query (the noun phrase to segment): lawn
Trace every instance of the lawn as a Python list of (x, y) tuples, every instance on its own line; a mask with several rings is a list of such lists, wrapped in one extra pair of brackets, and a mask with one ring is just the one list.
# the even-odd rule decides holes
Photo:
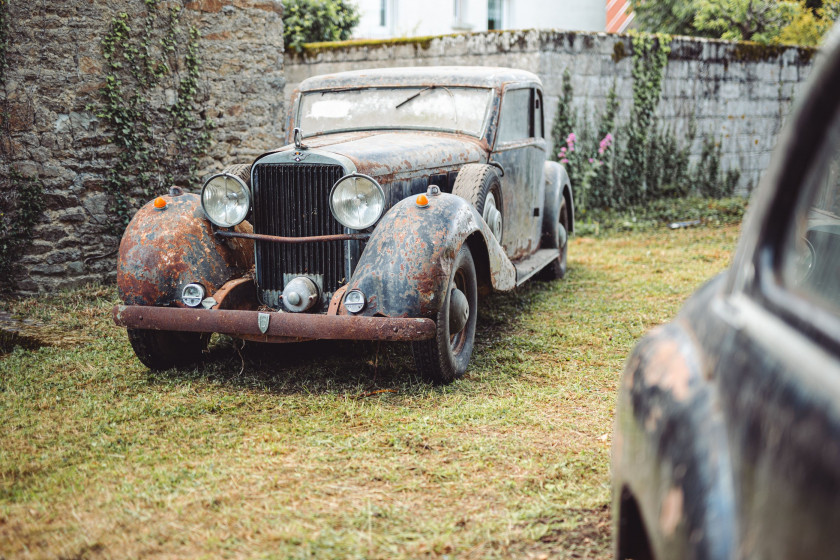
[(440, 389), (420, 383), (414, 376), (408, 347), (371, 343), (314, 342), (290, 346), (241, 345), (228, 338), (216, 339), (202, 368), (152, 373), (136, 360), (123, 333), (109, 319), (116, 296), (113, 287), (92, 287), (47, 298), (0, 302), (0, 309), (42, 322), (55, 344), (33, 349), (15, 348), (0, 359), (0, 558), (201, 557), (342, 558), (607, 558), (611, 552), (609, 454), (617, 380), (628, 351), (646, 330), (671, 318), (689, 294), (728, 264), (739, 232), (734, 226), (572, 239), (569, 276), (562, 282), (532, 283), (514, 293), (491, 296), (482, 302), (472, 366), (463, 379)]

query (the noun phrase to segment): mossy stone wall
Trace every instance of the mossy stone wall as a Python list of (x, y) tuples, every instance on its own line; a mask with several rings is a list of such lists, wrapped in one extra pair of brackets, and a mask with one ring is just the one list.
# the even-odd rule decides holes
[[(693, 159), (700, 158), (703, 137), (717, 138), (721, 144), (723, 168), (741, 170), (739, 192), (750, 192), (769, 163), (776, 137), (796, 95), (810, 71), (815, 50), (810, 48), (772, 46), (682, 37), (674, 37), (670, 45), (670, 52), (662, 83), (662, 96), (657, 109), (657, 125), (687, 136), (692, 120), (697, 132), (691, 150)], [(618, 121), (626, 122), (633, 102), (632, 71), (632, 40), (628, 35), (600, 33), (526, 30), (464, 34), (385, 41), (355, 41), (313, 44), (302, 53), (288, 56), (286, 62), (286, 100), (298, 83), (309, 76), (363, 68), (444, 65), (506, 66), (528, 70), (540, 75), (547, 95), (547, 130), (551, 124), (562, 89), (562, 77), (565, 70), (571, 72), (575, 107), (594, 124), (605, 110), (609, 91), (615, 85), (620, 105)]]
[[(98, 96), (108, 73), (100, 42), (109, 32), (114, 17), (126, 12), (133, 32), (142, 27), (147, 6), (143, 0), (74, 0), (48, 1), (6, 0), (10, 21), (7, 56), (9, 66), (0, 93), (7, 108), (4, 139), (9, 149), (8, 164), (22, 176), (39, 181), (43, 186), (44, 214), (31, 231), (32, 240), (18, 264), (14, 280), (19, 293), (31, 293), (114, 279), (118, 238), (107, 226), (114, 218), (105, 184), (116, 155), (110, 127), (97, 116)], [(198, 165), (199, 175), (206, 175), (231, 163), (250, 162), (255, 156), (282, 143), (284, 108), (282, 8), (280, 0), (160, 0), (161, 9), (180, 8), (180, 26), (195, 26), (199, 33), (198, 54), (201, 61), (194, 103), (197, 118), (213, 120), (212, 141)], [(162, 106), (173, 101), (176, 91), (164, 88), (150, 92)]]

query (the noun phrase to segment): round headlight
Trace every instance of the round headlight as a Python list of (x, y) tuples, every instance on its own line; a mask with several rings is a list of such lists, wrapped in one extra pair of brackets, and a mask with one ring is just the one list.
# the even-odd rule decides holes
[(375, 224), (381, 216), (385, 207), (385, 197), (384, 192), (380, 185), (372, 178), (361, 174), (351, 174), (342, 178), (333, 186), (330, 196), (330, 207), (335, 218), (345, 227), (356, 230), (363, 230)]
[(220, 227), (232, 227), (242, 222), (247, 215), (250, 207), (250, 190), (240, 178), (224, 173), (213, 176), (205, 182), (201, 195), (202, 208), (210, 221)]

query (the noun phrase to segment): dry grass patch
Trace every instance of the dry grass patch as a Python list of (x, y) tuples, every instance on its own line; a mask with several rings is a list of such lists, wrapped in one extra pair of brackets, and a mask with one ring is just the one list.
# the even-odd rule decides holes
[(609, 445), (617, 378), (630, 347), (647, 329), (672, 317), (687, 294), (727, 265), (738, 233), (733, 227), (572, 241), (570, 276), (562, 282), (532, 284), (513, 294), (492, 296), (482, 303), (477, 345), (471, 370), (463, 380), (439, 389), (416, 381), (407, 347), (361, 343), (311, 343), (292, 346), (245, 346), (241, 359), (232, 339), (218, 338), (202, 368), (151, 373), (136, 361), (121, 330), (112, 325), (109, 312), (116, 299), (114, 289), (94, 287), (47, 299), (3, 302), (0, 311), (33, 318), (79, 338), (71, 347), (16, 348), (0, 359), (0, 511), (0, 557), (47, 558), (151, 557), (484, 558), (608, 557), (609, 553)]

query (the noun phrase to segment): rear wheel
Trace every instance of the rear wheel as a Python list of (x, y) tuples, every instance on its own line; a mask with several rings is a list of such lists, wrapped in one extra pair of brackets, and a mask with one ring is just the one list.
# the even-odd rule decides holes
[(137, 329), (128, 328), (127, 332), (130, 343), (139, 360), (150, 369), (159, 370), (187, 366), (200, 361), (202, 352), (206, 346), (206, 337), (199, 333)]
[(446, 291), (446, 295), (436, 318), (436, 336), (432, 339), (412, 343), (412, 351), (417, 369), (422, 377), (427, 381), (439, 384), (445, 384), (463, 376), (468, 366), (473, 349), (477, 315), (477, 281), (474, 261), (468, 247), (465, 243), (460, 249), (454, 261)]
[(551, 247), (556, 247), (560, 249), (560, 255), (547, 266), (542, 272), (541, 277), (546, 280), (562, 279), (565, 276), (567, 269), (568, 235), (570, 220), (570, 214), (565, 197), (561, 196), (561, 200), (558, 213), (558, 223), (556, 228), (550, 232), (546, 232), (546, 235), (551, 235), (551, 239), (547, 240)]

